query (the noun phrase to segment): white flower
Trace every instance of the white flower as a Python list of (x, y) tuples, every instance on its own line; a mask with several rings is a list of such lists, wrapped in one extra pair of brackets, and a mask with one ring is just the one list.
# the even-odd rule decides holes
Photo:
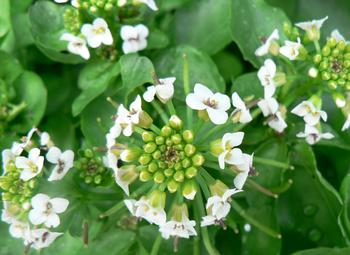
[(331, 33), (331, 37), (333, 37), (337, 42), (342, 41), (343, 41), (347, 43), (349, 42), (345, 40), (344, 36), (340, 33), (338, 29), (334, 29)]
[(15, 163), (16, 167), (22, 170), (20, 174), (20, 179), (27, 181), (31, 179), (41, 173), (43, 167), (44, 161), (44, 157), (40, 155), (40, 150), (37, 148), (32, 148), (29, 153), (28, 158), (26, 157), (20, 156), (16, 158)]
[(140, 95), (138, 95), (134, 101), (130, 104), (129, 109), (129, 113), (128, 115), (130, 119), (133, 124), (138, 124), (140, 120), (140, 116), (142, 112), (142, 103)]
[(37, 130), (36, 128), (32, 128), (28, 133), (27, 135), (22, 138), (22, 142), (21, 143), (15, 142), (12, 145), (11, 149), (12, 153), (16, 155), (20, 155), (27, 146), (31, 143), (31, 139), (35, 132), (37, 132)]
[(29, 218), (32, 224), (36, 225), (45, 224), (46, 227), (56, 227), (60, 224), (60, 220), (58, 214), (63, 213), (67, 209), (69, 202), (67, 199), (61, 198), (52, 198), (52, 199), (48, 196), (44, 194), (39, 193), (32, 198), (31, 201), (32, 208), (29, 213)]
[(53, 143), (51, 139), (49, 134), (46, 132), (42, 132), (40, 135), (40, 146), (44, 147), (44, 146), (48, 147), (52, 147), (53, 145)]
[(132, 165), (127, 165), (129, 166), (123, 166), (120, 168), (119, 169), (116, 165), (114, 172), (114, 175), (116, 183), (122, 188), (125, 193), (129, 196), (129, 186), (138, 176), (138, 174), (136, 170), (136, 166)]
[(154, 0), (135, 0), (138, 2), (146, 4), (148, 7), (154, 11), (157, 11), (158, 9), (158, 8)]
[(96, 18), (93, 22), (92, 24), (84, 24), (81, 29), (81, 32), (86, 38), (88, 45), (93, 48), (97, 48), (101, 46), (101, 44), (108, 45), (112, 45), (113, 41), (113, 38), (111, 33), (105, 20), (101, 18)]
[(186, 104), (191, 108), (197, 110), (204, 110), (207, 112), (210, 119), (213, 123), (218, 125), (223, 124), (227, 121), (228, 117), (227, 111), (230, 107), (230, 98), (226, 95), (219, 93), (214, 93), (209, 89), (205, 86), (199, 83), (196, 83), (194, 89), (194, 93), (187, 94), (186, 100)]
[(283, 131), (287, 126), (287, 125), (280, 111), (279, 111), (275, 113), (272, 118), (267, 121), (269, 122), (267, 122), (270, 127), (279, 133), (282, 133)]
[(37, 229), (31, 230), (25, 240), (25, 245), (29, 245), (29, 244), (35, 249), (39, 250), (47, 247), (52, 244), (51, 243), (55, 241), (55, 239), (63, 234), (64, 233), (55, 232), (51, 232), (47, 229), (41, 228), (42, 229)]
[(350, 126), (350, 114), (348, 114), (347, 118), (341, 130), (342, 131), (343, 131), (347, 130)]
[(297, 41), (298, 42), (294, 42), (286, 40), (284, 46), (280, 47), (279, 51), (280, 53), (281, 54), (286, 57), (290, 60), (295, 60), (299, 54), (299, 50), (301, 46), (300, 38), (298, 36)]
[(88, 48), (87, 48), (85, 39), (82, 38), (69, 33), (65, 33), (61, 36), (60, 40), (68, 41), (68, 45), (67, 48), (70, 53), (81, 56), (83, 58), (86, 60), (90, 58), (90, 54)]
[(225, 218), (228, 214), (230, 210), (231, 206), (229, 201), (230, 197), (236, 193), (240, 192), (243, 190), (231, 189), (227, 189), (222, 196), (215, 195), (211, 197), (209, 197), (207, 203), (206, 202), (206, 207), (208, 214), (207, 216), (202, 217), (201, 226), (202, 227), (210, 225), (220, 225)]
[(173, 97), (174, 93), (174, 83), (176, 79), (175, 77), (168, 77), (170, 78), (159, 79), (159, 84), (157, 84), (147, 87), (147, 91), (143, 94), (143, 97), (145, 101), (149, 102), (153, 101), (155, 96), (163, 103), (165, 103)]
[(46, 155), (46, 159), (51, 163), (56, 164), (49, 178), (48, 177), (48, 181), (53, 181), (60, 180), (65, 176), (69, 169), (73, 167), (74, 153), (72, 150), (67, 150), (62, 153), (60, 149), (56, 147), (51, 147)]
[(252, 119), (252, 117), (249, 110), (246, 106), (244, 102), (235, 91), (232, 95), (232, 103), (235, 108), (236, 108), (234, 112), (232, 114), (234, 117), (238, 119), (238, 122), (243, 123), (249, 123)]
[(15, 221), (12, 222), (9, 228), (9, 232), (12, 237), (17, 238), (25, 238), (27, 234), (30, 230), (30, 227), (28, 223), (23, 222), (15, 220)]
[(3, 174), (5, 174), (8, 170), (8, 164), (11, 162), (15, 162), (16, 155), (13, 153), (11, 149), (4, 149), (2, 152), (1, 156), (2, 158), (3, 170)]
[(273, 115), (278, 111), (279, 105), (276, 99), (272, 97), (268, 97), (268, 98), (261, 99), (258, 103), (258, 106), (261, 110), (264, 116), (266, 117), (270, 115)]
[(1, 221), (5, 222), (9, 224), (10, 224), (15, 221), (16, 218), (14, 214), (10, 208), (10, 202), (6, 201), (3, 201), (3, 207), (1, 217)]
[(123, 51), (125, 54), (137, 52), (146, 49), (147, 45), (147, 40), (145, 39), (149, 36), (149, 31), (147, 27), (142, 24), (141, 24), (134, 26), (126, 25), (122, 26), (120, 33), (120, 35), (124, 42), (123, 43), (122, 47)]
[(306, 123), (304, 132), (299, 132), (297, 135), (297, 137), (302, 138), (306, 138), (306, 142), (312, 145), (318, 142), (322, 139), (330, 139), (334, 138), (334, 135), (328, 132), (325, 133), (321, 133), (320, 130), (313, 126), (307, 125)]
[(318, 20), (314, 20), (305, 22), (301, 22), (294, 24), (298, 27), (304, 30), (307, 34), (310, 40), (318, 40), (320, 36), (320, 29), (325, 21), (329, 18), (328, 17), (327, 15), (325, 18)]
[(243, 162), (243, 155), (242, 151), (238, 148), (234, 148), (241, 144), (243, 140), (244, 134), (243, 132), (236, 132), (234, 133), (228, 133), (224, 134), (223, 139), (222, 137), (221, 145), (223, 152), (218, 156), (218, 160), (220, 168), (223, 169), (225, 168), (225, 162), (229, 164), (236, 165), (242, 164)]
[(57, 3), (65, 3), (69, 1), (70, 0), (53, 0)]
[(321, 117), (324, 121), (327, 121), (327, 113), (324, 111), (318, 109), (309, 101), (303, 101), (294, 108), (291, 112), (296, 115), (302, 117), (306, 123), (307, 124), (313, 126), (319, 123)]
[(311, 78), (316, 78), (318, 74), (318, 70), (314, 67), (311, 67), (308, 71), (308, 76), (313, 77)]
[(130, 199), (124, 200), (125, 205), (133, 216), (147, 220), (149, 223), (159, 225), (163, 225), (166, 221), (166, 213), (163, 208), (156, 208), (151, 206), (148, 200), (143, 197), (137, 201), (133, 199)]
[(259, 70), (257, 74), (261, 84), (264, 88), (264, 93), (265, 97), (272, 97), (275, 92), (276, 88), (275, 81), (274, 83), (274, 78), (276, 74), (276, 66), (274, 62), (270, 59), (265, 59), (264, 64)]
[(122, 7), (127, 4), (127, 0), (118, 0), (117, 6), (118, 5), (120, 7)]
[(279, 38), (279, 34), (277, 29), (274, 29), (274, 30), (270, 36), (267, 39), (264, 44), (257, 49), (256, 48), (255, 55), (258, 56), (262, 56), (268, 54), (270, 46), (272, 41), (280, 39)]
[(243, 157), (244, 161), (242, 164), (238, 165), (236, 165), (236, 169), (238, 170), (238, 173), (234, 179), (233, 183), (238, 190), (242, 189), (246, 181), (250, 171), (253, 169), (253, 155), (245, 154), (244, 152)]

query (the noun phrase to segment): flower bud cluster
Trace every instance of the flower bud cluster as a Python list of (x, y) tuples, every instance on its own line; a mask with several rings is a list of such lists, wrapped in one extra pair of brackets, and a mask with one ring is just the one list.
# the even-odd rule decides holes
[(76, 9), (72, 8), (67, 8), (65, 11), (63, 16), (65, 29), (69, 32), (74, 34), (78, 34), (81, 26), (82, 26), (82, 21), (80, 12)]

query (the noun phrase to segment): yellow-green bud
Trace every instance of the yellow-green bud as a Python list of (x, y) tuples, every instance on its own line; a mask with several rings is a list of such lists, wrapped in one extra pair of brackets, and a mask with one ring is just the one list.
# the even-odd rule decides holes
[(180, 144), (182, 140), (181, 135), (179, 134), (175, 134), (171, 136), (171, 139), (174, 144)]
[(186, 177), (190, 179), (196, 176), (198, 171), (197, 172), (197, 168), (193, 167), (188, 167), (190, 168), (187, 168), (185, 173)]
[(322, 59), (322, 56), (320, 54), (316, 54), (313, 58), (313, 62), (316, 64), (320, 63)]
[(205, 160), (206, 159), (202, 156), (204, 155), (198, 154), (197, 154), (193, 156), (192, 159), (192, 164), (195, 166), (199, 166), (203, 165), (203, 164)]
[(197, 192), (198, 188), (197, 189), (197, 184), (192, 180), (188, 181), (186, 181), (183, 187), (182, 194), (186, 199), (193, 200)]
[(224, 183), (219, 180), (216, 180), (215, 182), (210, 185), (209, 186), (210, 192), (211, 190), (212, 195), (216, 195), (221, 196), (228, 190), (228, 188)]
[(152, 157), (155, 159), (160, 159), (162, 155), (160, 151), (159, 150), (155, 150), (157, 151), (153, 152)]
[(162, 191), (155, 189), (147, 196), (149, 200), (149, 202), (152, 207), (159, 208), (164, 208), (165, 206), (166, 197), (166, 193)]
[(218, 156), (219, 155), (224, 151), (222, 147), (222, 140), (220, 139), (216, 139), (218, 140), (215, 140), (211, 142), (210, 143), (210, 151), (214, 156)]
[(173, 176), (174, 180), (176, 180), (178, 182), (183, 182), (184, 178), (184, 172), (182, 171), (177, 171)]
[(173, 169), (168, 169), (164, 170), (164, 172), (165, 176), (169, 177), (173, 175), (174, 171)]
[(157, 171), (154, 175), (153, 178), (154, 182), (159, 184), (163, 183), (165, 179), (164, 175), (161, 171)]
[(183, 125), (183, 123), (181, 119), (177, 116), (176, 115), (172, 115), (170, 118), (169, 123), (170, 127), (176, 130), (178, 130), (182, 129)]
[(141, 150), (139, 148), (135, 147), (131, 148), (128, 148), (123, 151), (120, 156), (120, 159), (123, 161), (127, 162), (131, 162), (135, 160), (139, 159), (139, 158), (141, 154)]
[(338, 108), (343, 108), (346, 104), (346, 100), (344, 96), (342, 96), (344, 95), (338, 92), (335, 92), (333, 94), (332, 93), (333, 99)]
[(142, 165), (147, 165), (152, 159), (151, 155), (147, 154), (142, 154), (144, 155), (141, 155), (139, 159), (139, 163)]
[(97, 185), (101, 183), (102, 179), (101, 175), (98, 175), (94, 177), (94, 183)]
[(146, 131), (142, 133), (142, 138), (144, 142), (149, 142), (154, 141), (155, 137), (155, 134), (152, 132), (151, 132)]
[(192, 143), (194, 138), (193, 132), (190, 130), (185, 130), (182, 134), (182, 136), (186, 143)]
[(158, 170), (158, 163), (157, 165), (156, 161), (152, 161), (148, 166), (148, 171), (153, 173), (154, 172)]
[(184, 159), (183, 159), (181, 163), (183, 168), (187, 168), (190, 167), (191, 163), (191, 160), (187, 158), (186, 158)]
[(160, 136), (157, 136), (155, 140), (155, 141), (157, 145), (161, 145), (165, 143), (165, 141), (164, 137)]
[(186, 144), (186, 145), (184, 149), (186, 156), (191, 157), (196, 151), (196, 147), (194, 145), (190, 144)]
[(206, 110), (199, 110), (198, 113), (198, 117), (203, 120), (207, 122), (208, 120), (209, 122), (209, 116)]
[(176, 192), (179, 186), (179, 184), (174, 180), (170, 180), (169, 182), (168, 180), (167, 187), (168, 191), (171, 193), (172, 193)]
[(146, 182), (150, 180), (152, 178), (152, 174), (149, 172), (145, 170), (144, 170), (140, 172), (139, 178), (142, 182)]
[(157, 145), (153, 142), (150, 142), (146, 144), (143, 146), (144, 151), (147, 153), (152, 153), (157, 149)]
[(172, 133), (172, 129), (168, 126), (164, 126), (161, 130), (161, 135), (164, 137), (170, 137)]
[(152, 125), (153, 121), (153, 120), (147, 112), (143, 111), (142, 111), (140, 115), (139, 120), (138, 126), (142, 127), (143, 128), (148, 128)]
[(283, 72), (277, 72), (274, 78), (273, 79), (276, 85), (279, 86), (280, 86), (286, 83), (286, 74)]

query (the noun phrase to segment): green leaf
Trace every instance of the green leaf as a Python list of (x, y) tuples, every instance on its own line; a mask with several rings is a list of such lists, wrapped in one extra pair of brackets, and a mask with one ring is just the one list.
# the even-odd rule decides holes
[(12, 84), (13, 82), (20, 74), (23, 71), (19, 61), (6, 52), (0, 50), (0, 67), (1, 65), (0, 72), (0, 78), (4, 80), (8, 85)]
[(227, 51), (222, 51), (212, 56), (212, 57), (219, 70), (220, 73), (227, 83), (228, 82), (232, 79), (236, 77), (242, 73), (244, 68), (244, 65), (240, 58), (231, 52)]
[(232, 23), (231, 28), (233, 40), (237, 43), (245, 59), (251, 62), (256, 68), (263, 62), (263, 58), (259, 58), (255, 56), (255, 51), (261, 44), (261, 38), (265, 37), (270, 35), (274, 29), (278, 29), (283, 40), (283, 22), (290, 22), (286, 15), (279, 9), (270, 6), (265, 3), (264, 0), (247, 0), (243, 1), (232, 1)]
[(0, 38), (6, 35), (11, 29), (11, 25), (10, 8), (10, 1), (8, 0), (2, 0), (0, 3), (0, 11), (1, 9), (0, 16)]
[(264, 93), (263, 88), (263, 86), (261, 85), (256, 72), (252, 72), (250, 73), (246, 73), (232, 80), (233, 86), (232, 84), (231, 92), (237, 92), (241, 98), (253, 97), (255, 99), (262, 98)]
[(79, 96), (75, 100), (72, 106), (72, 110), (73, 116), (79, 115), (90, 102), (103, 93), (112, 82), (116, 80), (114, 79), (119, 76), (120, 72), (120, 67), (119, 63), (103, 62), (102, 61), (88, 65), (84, 68), (80, 74), (78, 83), (80, 88), (84, 89)]
[(19, 124), (12, 126), (18, 132), (25, 132), (34, 126), (38, 125), (44, 114), (46, 106), (47, 98), (47, 92), (45, 87), (40, 77), (36, 74), (29, 71), (25, 71), (15, 80), (13, 85), (16, 91), (16, 99), (17, 103), (25, 102), (26, 106), (25, 108), (17, 118), (22, 120)]
[(327, 246), (345, 246), (345, 237), (343, 233), (343, 226), (334, 223), (338, 222), (338, 218), (342, 208), (342, 202), (339, 195), (334, 189), (322, 176), (317, 169), (315, 158), (311, 147), (305, 143), (301, 143), (293, 146), (290, 156), (291, 164), (296, 168), (289, 173), (293, 183), (289, 190), (281, 194), (279, 200), (279, 215), (282, 228), (288, 233), (292, 233), (295, 235), (302, 236), (305, 241), (310, 241), (318, 245)]
[(83, 62), (84, 60), (79, 56), (68, 53), (66, 48), (67, 42), (60, 40), (60, 36), (64, 33), (64, 24), (63, 17), (64, 11), (66, 7), (54, 3), (50, 1), (37, 1), (29, 10), (29, 18), (31, 29), (32, 34), (36, 45), (46, 56), (55, 61), (74, 64)]
[(175, 40), (177, 44), (183, 44), (181, 43), (189, 44), (211, 55), (216, 53), (230, 43), (231, 39), (230, 24), (231, 20), (230, 16), (231, 0), (204, 0), (202, 1), (193, 1), (186, 5), (175, 13), (174, 26)]
[(312, 249), (300, 251), (294, 253), (291, 255), (348, 255), (350, 252), (350, 248), (314, 248), (316, 249)]
[(340, 190), (340, 194), (342, 198), (344, 205), (341, 212), (340, 219), (342, 225), (346, 227), (344, 227), (346, 233), (349, 238), (350, 236), (350, 174), (348, 173), (343, 180), (341, 184)]
[(153, 29), (155, 30), (151, 30), (148, 38), (147, 39), (147, 50), (154, 49), (158, 49), (165, 48), (169, 43), (169, 39), (165, 33), (157, 29)]
[(183, 56), (186, 55), (189, 63), (189, 74), (191, 91), (196, 83), (202, 83), (215, 92), (225, 92), (225, 83), (214, 63), (208, 55), (190, 46), (179, 46), (165, 51), (156, 57), (154, 61), (157, 73), (160, 78), (173, 76), (176, 77), (174, 97), (184, 102), (186, 95), (184, 94), (183, 81), (183, 65), (184, 61)]

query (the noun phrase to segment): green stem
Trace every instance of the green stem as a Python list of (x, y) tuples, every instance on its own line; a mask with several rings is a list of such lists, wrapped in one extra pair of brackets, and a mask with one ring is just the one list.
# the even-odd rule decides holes
[(157, 255), (161, 244), (162, 242), (162, 238), (161, 234), (158, 234), (158, 235), (155, 241), (154, 241), (150, 255)]
[(117, 212), (123, 208), (124, 206), (124, 201), (121, 201), (114, 206), (105, 212), (99, 215), (101, 216), (98, 217), (103, 218), (107, 217)]
[(215, 182), (215, 179), (207, 172), (205, 168), (201, 167), (200, 170), (199, 169), (201, 175), (206, 179), (207, 183), (211, 183)]
[(231, 203), (233, 209), (237, 211), (239, 215), (243, 218), (249, 223), (268, 235), (274, 238), (281, 239), (281, 234), (277, 232), (262, 224), (249, 215), (237, 202), (233, 201)]
[(281, 162), (271, 159), (263, 158), (255, 156), (254, 157), (254, 162), (262, 164), (279, 168), (284, 169), (294, 169), (294, 167), (286, 163)]
[[(183, 57), (183, 76), (184, 92), (186, 96), (190, 93), (190, 87), (189, 70), (189, 66), (188, 59), (186, 54), (184, 54)], [(192, 130), (193, 122), (192, 110), (190, 107), (186, 107), (187, 115), (187, 124), (190, 130), (191, 128)]]
[(169, 118), (165, 111), (162, 108), (157, 101), (153, 100), (151, 103), (154, 108), (159, 114), (165, 124), (168, 122)]
[(168, 110), (170, 113), (170, 115), (176, 115), (176, 111), (174, 106), (172, 100), (169, 100), (166, 105), (168, 109)]
[[(207, 185), (205, 181), (201, 175), (198, 175), (195, 177), (197, 182), (198, 182), (200, 187), (204, 194), (206, 198), (208, 198), (212, 195), (211, 194)], [(197, 194), (199, 193), (201, 192), (197, 192)]]
[(315, 48), (317, 52), (317, 53), (321, 53), (320, 45), (318, 39), (317, 41), (313, 41)]
[(24, 102), (22, 102), (18, 105), (13, 106), (13, 108), (7, 117), (7, 122), (10, 122), (11, 121), (18, 116), (19, 113), (27, 106), (26, 102), (22, 101)]
[(150, 128), (151, 130), (156, 133), (159, 134), (161, 133), (161, 131), (158, 127), (153, 124), (150, 126)]

